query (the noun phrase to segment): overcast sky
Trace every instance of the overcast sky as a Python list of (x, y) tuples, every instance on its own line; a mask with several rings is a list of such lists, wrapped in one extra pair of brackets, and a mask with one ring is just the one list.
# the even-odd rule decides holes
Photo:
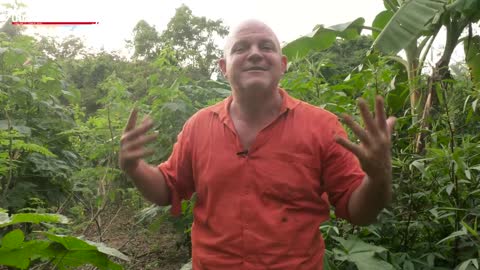
[[(376, 14), (384, 9), (382, 0), (292, 0), (288, 1), (276, 0), (242, 0), (238, 1), (218, 0), (160, 0), (156, 1), (148, 0), (121, 1), (83, 0), (19, 0), (27, 5), (27, 18), (31, 21), (99, 21), (98, 25), (71, 27), (49, 27), (43, 26), (34, 28), (30, 26), (30, 31), (39, 32), (46, 34), (63, 36), (70, 33), (84, 37), (88, 45), (97, 48), (103, 47), (107, 50), (122, 50), (125, 46), (125, 39), (131, 38), (133, 28), (138, 21), (142, 19), (155, 26), (159, 32), (165, 29), (168, 22), (182, 3), (186, 4), (196, 16), (205, 16), (210, 19), (222, 19), (225, 25), (232, 27), (243, 20), (253, 18), (261, 20), (270, 25), (277, 34), (281, 42), (290, 41), (311, 31), (316, 24), (323, 24), (327, 26), (351, 21), (359, 17), (364, 17), (369, 25)], [(0, 3), (13, 2), (13, 0), (0, 0)]]

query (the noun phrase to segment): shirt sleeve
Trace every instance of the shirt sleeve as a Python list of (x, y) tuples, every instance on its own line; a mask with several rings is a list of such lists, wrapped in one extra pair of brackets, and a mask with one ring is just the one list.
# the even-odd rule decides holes
[(356, 156), (337, 143), (334, 139), (336, 135), (347, 138), (347, 134), (337, 118), (335, 118), (331, 132), (326, 138), (326, 144), (324, 144), (325, 151), (322, 170), (322, 178), (324, 189), (327, 193), (330, 201), (335, 208), (336, 216), (345, 219), (350, 220), (350, 214), (348, 208), (348, 203), (352, 193), (362, 182), (365, 177), (365, 175)]
[(168, 160), (158, 165), (158, 168), (163, 175), (170, 192), (171, 214), (177, 216), (181, 214), (181, 202), (185, 199), (190, 199), (194, 192), (195, 192), (192, 165), (192, 145), (191, 118), (184, 126), (181, 132), (178, 134), (176, 143), (174, 144), (172, 152)]

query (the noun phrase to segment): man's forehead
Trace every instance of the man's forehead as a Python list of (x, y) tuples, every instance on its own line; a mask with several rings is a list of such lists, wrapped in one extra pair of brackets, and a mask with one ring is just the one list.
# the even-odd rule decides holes
[(232, 31), (231, 38), (235, 38), (234, 39), (250, 35), (260, 35), (266, 37), (264, 38), (276, 39), (276, 36), (272, 29), (266, 25), (260, 22), (254, 21), (252, 22), (247, 22), (240, 25)]
[(230, 48), (234, 44), (238, 42), (244, 40), (245, 42), (249, 38), (260, 38), (265, 41), (267, 40), (271, 41), (279, 47), (280, 45), (278, 39), (276, 35), (270, 27), (263, 23), (259, 21), (251, 20), (252, 21), (247, 21), (237, 26), (230, 34), (227, 38), (227, 41), (225, 45), (225, 49)]

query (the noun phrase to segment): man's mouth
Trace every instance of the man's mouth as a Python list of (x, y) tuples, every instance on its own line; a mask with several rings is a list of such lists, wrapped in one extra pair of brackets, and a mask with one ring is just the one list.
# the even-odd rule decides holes
[(244, 70), (246, 71), (266, 71), (267, 69), (263, 67), (250, 67), (246, 69)]

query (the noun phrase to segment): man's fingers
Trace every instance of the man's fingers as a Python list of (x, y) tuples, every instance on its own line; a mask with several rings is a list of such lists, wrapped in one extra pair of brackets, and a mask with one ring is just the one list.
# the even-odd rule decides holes
[(130, 142), (129, 142), (123, 146), (125, 150), (138, 148), (150, 142), (153, 142), (158, 136), (158, 134), (154, 133), (155, 134), (150, 134), (146, 136), (141, 136), (137, 138), (137, 139)]
[(126, 141), (134, 140), (137, 137), (144, 134), (150, 129), (153, 127), (153, 121), (148, 117), (147, 117), (140, 126), (132, 130), (131, 130), (123, 135), (121, 141), (123, 143)]
[(376, 112), (375, 117), (378, 126), (381, 131), (387, 131), (386, 114), (384, 106), (384, 102), (382, 97), (378, 96), (376, 98)]
[(372, 115), (368, 108), (368, 106), (365, 101), (364, 99), (360, 98), (358, 102), (358, 104), (360, 111), (362, 117), (366, 128), (367, 130), (368, 131), (372, 133), (378, 133), (377, 127), (375, 123)]
[(370, 144), (370, 140), (369, 140), (367, 132), (357, 123), (353, 120), (351, 116), (344, 114), (342, 117), (344, 121), (345, 124), (351, 129), (361, 142), (367, 145)]
[(125, 160), (129, 160), (131, 161), (140, 159), (151, 155), (154, 154), (155, 151), (151, 149), (146, 149), (148, 150), (142, 149), (138, 149), (140, 150), (131, 151), (127, 154), (124, 156)]
[(138, 110), (137, 108), (133, 108), (131, 112), (124, 131), (126, 132), (132, 130), (136, 126), (136, 122), (137, 118)]
[(359, 145), (355, 144), (344, 138), (339, 136), (335, 136), (335, 141), (339, 144), (346, 149), (351, 152), (360, 159), (362, 159), (362, 155), (361, 148)]

